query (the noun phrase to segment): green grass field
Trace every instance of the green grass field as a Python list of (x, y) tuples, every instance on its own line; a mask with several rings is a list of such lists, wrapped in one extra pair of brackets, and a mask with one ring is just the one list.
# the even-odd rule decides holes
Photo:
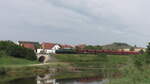
[[(102, 74), (103, 72), (103, 71), (99, 69), (104, 68), (109, 71), (104, 71), (104, 73), (108, 73), (106, 75), (108, 74), (109, 75), (105, 77), (111, 80), (110, 81), (108, 84), (149, 84), (150, 82), (150, 75), (149, 77), (150, 71), (150, 66), (143, 66), (142, 69), (138, 69), (134, 64), (134, 56), (130, 55), (106, 55), (100, 54), (102, 55), (88, 54), (55, 54), (57, 55), (53, 55), (57, 60), (57, 62), (53, 62), (47, 65), (43, 66), (30, 66), (24, 67), (27, 65), (37, 64), (39, 62), (34, 61), (30, 61), (25, 59), (21, 59), (8, 56), (6, 56), (0, 57), (0, 68), (4, 67), (4, 72), (5, 71), (11, 73), (16, 71), (17, 69), (21, 74), (24, 73), (29, 73), (29, 71), (33, 73), (46, 70), (51, 66), (52, 67), (58, 67), (62, 69), (66, 69), (69, 67), (84, 68), (86, 69), (81, 69), (82, 73), (86, 73), (89, 72), (98, 74)], [(115, 72), (119, 73), (117, 72), (121, 73), (121, 77), (113, 77), (113, 74), (117, 73)], [(9, 66), (6, 69), (5, 67)], [(18, 66), (20, 67), (15, 67)], [(3, 73), (3, 68), (2, 71)], [(66, 73), (68, 73), (67, 71)]]
[[(106, 63), (106, 67), (104, 68), (108, 69), (108, 73), (107, 71), (104, 71), (105, 74), (105, 72), (109, 75), (105, 78), (109, 78), (107, 79), (111, 80), (107, 83), (105, 84), (149, 84), (150, 82), (150, 75), (149, 77), (150, 71), (148, 66), (143, 66), (142, 69), (138, 69), (134, 64), (134, 59), (135, 59), (133, 55), (108, 55), (105, 57), (104, 55), (104, 57), (100, 55), (93, 55), (87, 54), (89, 55), (83, 54), (73, 54), (67, 55), (63, 54), (55, 55), (55, 57), (60, 61), (64, 62), (68, 62), (72, 64), (73, 66), (78, 67), (95, 68), (103, 67)], [(119, 73), (117, 72), (121, 73), (121, 75), (117, 77), (113, 77), (114, 73)], [(95, 70), (89, 70), (93, 72), (94, 71), (95, 73)], [(137, 55), (140, 56), (142, 55)]]
[[(132, 55), (128, 56), (120, 56), (122, 57), (115, 55), (117, 56), (113, 56), (112, 59), (110, 55), (109, 59), (110, 57), (111, 59), (110, 60), (115, 66), (118, 62), (119, 64), (126, 63), (120, 66), (122, 67), (118, 67), (118, 71), (121, 72), (121, 77), (114, 78), (112, 75), (110, 78), (108, 79), (110, 79), (109, 83), (106, 84), (150, 84), (150, 74), (149, 76), (150, 72), (150, 68), (149, 64), (145, 64), (141, 66), (139, 66), (137, 67), (134, 62), (136, 58)], [(142, 58), (141, 56), (143, 55), (136, 55), (136, 57), (138, 57)]]
[(0, 68), (1, 66), (5, 66), (18, 65), (26, 65), (39, 63), (36, 61), (32, 61), (24, 59), (17, 58), (9, 56), (2, 56), (4, 57), (0, 57)]
[(108, 63), (115, 66), (115, 65), (119, 64), (117, 65), (122, 64), (127, 64), (129, 60), (130, 56), (118, 55), (111, 55), (105, 56), (101, 55), (87, 54), (57, 54), (59, 55), (55, 55), (55, 59), (56, 57), (59, 61), (63, 62), (67, 62), (72, 63), (77, 66), (80, 67), (91, 67), (89, 66), (94, 67), (101, 67), (101, 65), (105, 63), (105, 64)]

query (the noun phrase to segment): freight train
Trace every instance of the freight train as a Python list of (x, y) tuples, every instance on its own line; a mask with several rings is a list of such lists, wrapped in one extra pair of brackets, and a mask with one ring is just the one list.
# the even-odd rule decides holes
[(104, 54), (117, 55), (135, 55), (142, 54), (140, 52), (130, 51), (120, 51), (106, 50), (84, 50), (86, 49), (80, 50), (66, 49), (62, 49), (60, 50), (56, 50), (56, 54)]

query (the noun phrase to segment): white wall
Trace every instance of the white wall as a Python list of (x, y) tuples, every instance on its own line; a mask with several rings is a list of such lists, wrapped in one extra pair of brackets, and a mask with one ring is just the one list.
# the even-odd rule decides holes
[(38, 54), (42, 52), (43, 51), (45, 50), (42, 49), (37, 49), (37, 52)]
[(59, 45), (55, 45), (52, 49), (53, 50), (59, 50), (61, 47)]
[(50, 53), (55, 54), (55, 51), (60, 49), (61, 47), (59, 45), (55, 45), (52, 49), (37, 49), (37, 52), (38, 54), (42, 52), (43, 51), (47, 54), (52, 54)]

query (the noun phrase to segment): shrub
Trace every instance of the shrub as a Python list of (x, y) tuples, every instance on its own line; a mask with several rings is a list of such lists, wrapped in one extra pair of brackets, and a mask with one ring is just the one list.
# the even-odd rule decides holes
[(97, 60), (100, 60), (102, 62), (107, 62), (108, 60), (108, 58), (106, 54), (97, 54), (98, 58)]
[(133, 61), (135, 66), (139, 68), (143, 66), (146, 62), (146, 54), (142, 54), (144, 55), (137, 55), (133, 56)]
[(147, 65), (148, 64), (150, 64), (150, 42), (147, 47), (145, 57)]
[(7, 56), (7, 55), (5, 51), (0, 51), (0, 57), (2, 57)]
[(10, 41), (0, 41), (0, 51), (3, 52), (2, 55), (4, 55), (4, 52), (8, 55), (11, 56), (20, 58), (24, 58), (30, 60), (36, 60), (36, 55), (33, 50), (22, 47)]

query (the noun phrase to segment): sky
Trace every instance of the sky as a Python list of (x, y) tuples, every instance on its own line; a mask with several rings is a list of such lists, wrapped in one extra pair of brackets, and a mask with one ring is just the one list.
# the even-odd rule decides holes
[(129, 44), (134, 45), (145, 47), (150, 41), (150, 0), (0, 0), (0, 40), (9, 40), (16, 41), (20, 40), (29, 41), (37, 41), (44, 42), (42, 41), (69, 44), (85, 44), (102, 45), (111, 43), (116, 42), (124, 42)]

